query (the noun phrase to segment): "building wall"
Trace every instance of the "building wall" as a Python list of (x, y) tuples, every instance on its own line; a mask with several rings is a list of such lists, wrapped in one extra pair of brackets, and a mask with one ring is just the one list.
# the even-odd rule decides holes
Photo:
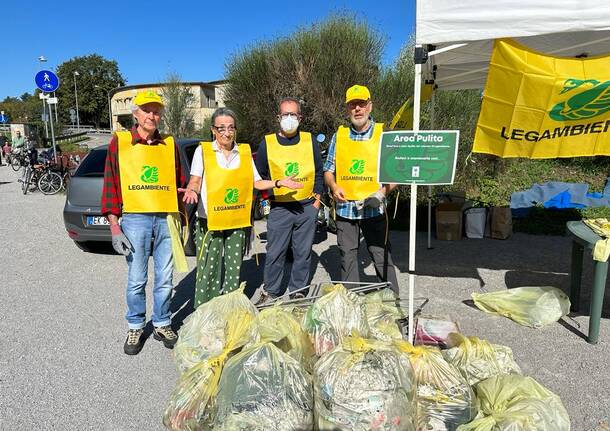
[[(201, 128), (204, 124), (205, 120), (210, 117), (216, 108), (224, 106), (224, 90), (225, 84), (203, 84), (187, 84), (194, 96), (193, 104), (191, 108), (196, 128)], [(133, 103), (133, 99), (139, 91), (154, 90), (163, 97), (163, 84), (154, 84), (149, 86), (139, 86), (136, 88), (127, 88), (117, 91), (111, 99), (113, 130), (119, 130), (123, 127), (128, 127), (128, 124), (120, 124), (120, 121), (127, 122), (126, 119), (130, 119), (132, 115), (131, 107)]]

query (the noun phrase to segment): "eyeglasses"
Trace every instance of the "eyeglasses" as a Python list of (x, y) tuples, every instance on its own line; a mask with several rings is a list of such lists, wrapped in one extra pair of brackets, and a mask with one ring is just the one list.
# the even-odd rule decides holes
[(282, 119), (291, 117), (292, 118), (298, 119), (299, 115), (298, 113), (294, 113), (290, 112), (291, 113), (281, 113), (280, 112), (279, 117), (282, 118)]
[(356, 107), (365, 108), (367, 107), (370, 102), (370, 100), (355, 100), (348, 102), (348, 108), (351, 110), (355, 109)]
[(224, 133), (232, 134), (236, 131), (236, 127), (232, 126), (227, 127), (221, 126), (216, 126), (212, 125), (211, 127), (215, 130), (220, 134), (226, 134)]

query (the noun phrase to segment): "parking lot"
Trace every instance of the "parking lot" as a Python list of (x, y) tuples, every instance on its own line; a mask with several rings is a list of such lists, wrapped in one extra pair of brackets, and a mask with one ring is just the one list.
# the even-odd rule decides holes
[[(44, 196), (38, 192), (22, 196), (17, 179), (19, 174), (3, 166), (0, 170), (0, 227), (2, 246), (0, 304), (0, 326), (3, 336), (0, 361), (0, 430), (162, 430), (161, 418), (166, 401), (178, 378), (170, 352), (151, 337), (140, 354), (133, 357), (123, 354), (122, 347), (126, 333), (124, 295), (127, 266), (119, 255), (84, 253), (75, 246), (65, 232), (62, 219), (64, 195)], [(425, 313), (455, 318), (465, 334), (478, 336), (513, 348), (515, 358), (525, 373), (560, 395), (569, 412), (574, 431), (609, 430), (610, 404), (610, 325), (607, 299), (598, 346), (588, 345), (581, 336), (587, 331), (588, 317), (579, 315), (540, 330), (522, 327), (504, 318), (490, 316), (468, 305), (471, 292), (531, 285), (554, 285), (567, 290), (569, 283), (570, 242), (568, 238), (516, 234), (508, 240), (467, 240), (452, 242), (434, 242), (434, 250), (426, 250), (424, 232), (418, 234), (417, 295), (431, 298)], [(338, 253), (334, 236), (320, 237), (314, 248), (315, 282), (338, 278)], [(177, 324), (188, 314), (193, 278), (192, 273), (175, 275), (174, 320)], [(400, 270), (401, 289), (406, 295), (408, 238), (405, 232), (392, 232), (394, 255)], [(252, 287), (262, 283), (262, 268), (250, 257), (244, 263), (243, 277)], [(583, 281), (583, 295), (587, 295), (590, 278)], [(373, 268), (362, 253), (368, 275)], [(581, 311), (588, 311), (588, 301), (582, 300)], [(189, 258), (190, 269), (194, 267), (194, 258)], [(591, 273), (591, 267), (587, 264), (584, 273)]]

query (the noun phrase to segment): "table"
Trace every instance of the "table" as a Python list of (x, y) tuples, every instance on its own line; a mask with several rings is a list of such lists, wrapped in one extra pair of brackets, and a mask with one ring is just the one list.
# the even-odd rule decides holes
[[(573, 240), (572, 247), (571, 274), (570, 294), (571, 308), (572, 311), (578, 311), (580, 295), (583, 264), (583, 253), (585, 248), (593, 250), (596, 242), (602, 238), (598, 235), (581, 221), (571, 221), (567, 223), (567, 229)], [(597, 344), (599, 337), (599, 330), (606, 283), (608, 268), (608, 262), (604, 262), (594, 261), (594, 277), (590, 301), (589, 324), (589, 329), (587, 341), (592, 344)]]

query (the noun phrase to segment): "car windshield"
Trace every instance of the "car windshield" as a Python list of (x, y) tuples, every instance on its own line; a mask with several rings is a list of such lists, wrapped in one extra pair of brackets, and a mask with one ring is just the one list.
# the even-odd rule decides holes
[(83, 160), (74, 175), (76, 177), (103, 177), (107, 150), (94, 150), (89, 153)]

